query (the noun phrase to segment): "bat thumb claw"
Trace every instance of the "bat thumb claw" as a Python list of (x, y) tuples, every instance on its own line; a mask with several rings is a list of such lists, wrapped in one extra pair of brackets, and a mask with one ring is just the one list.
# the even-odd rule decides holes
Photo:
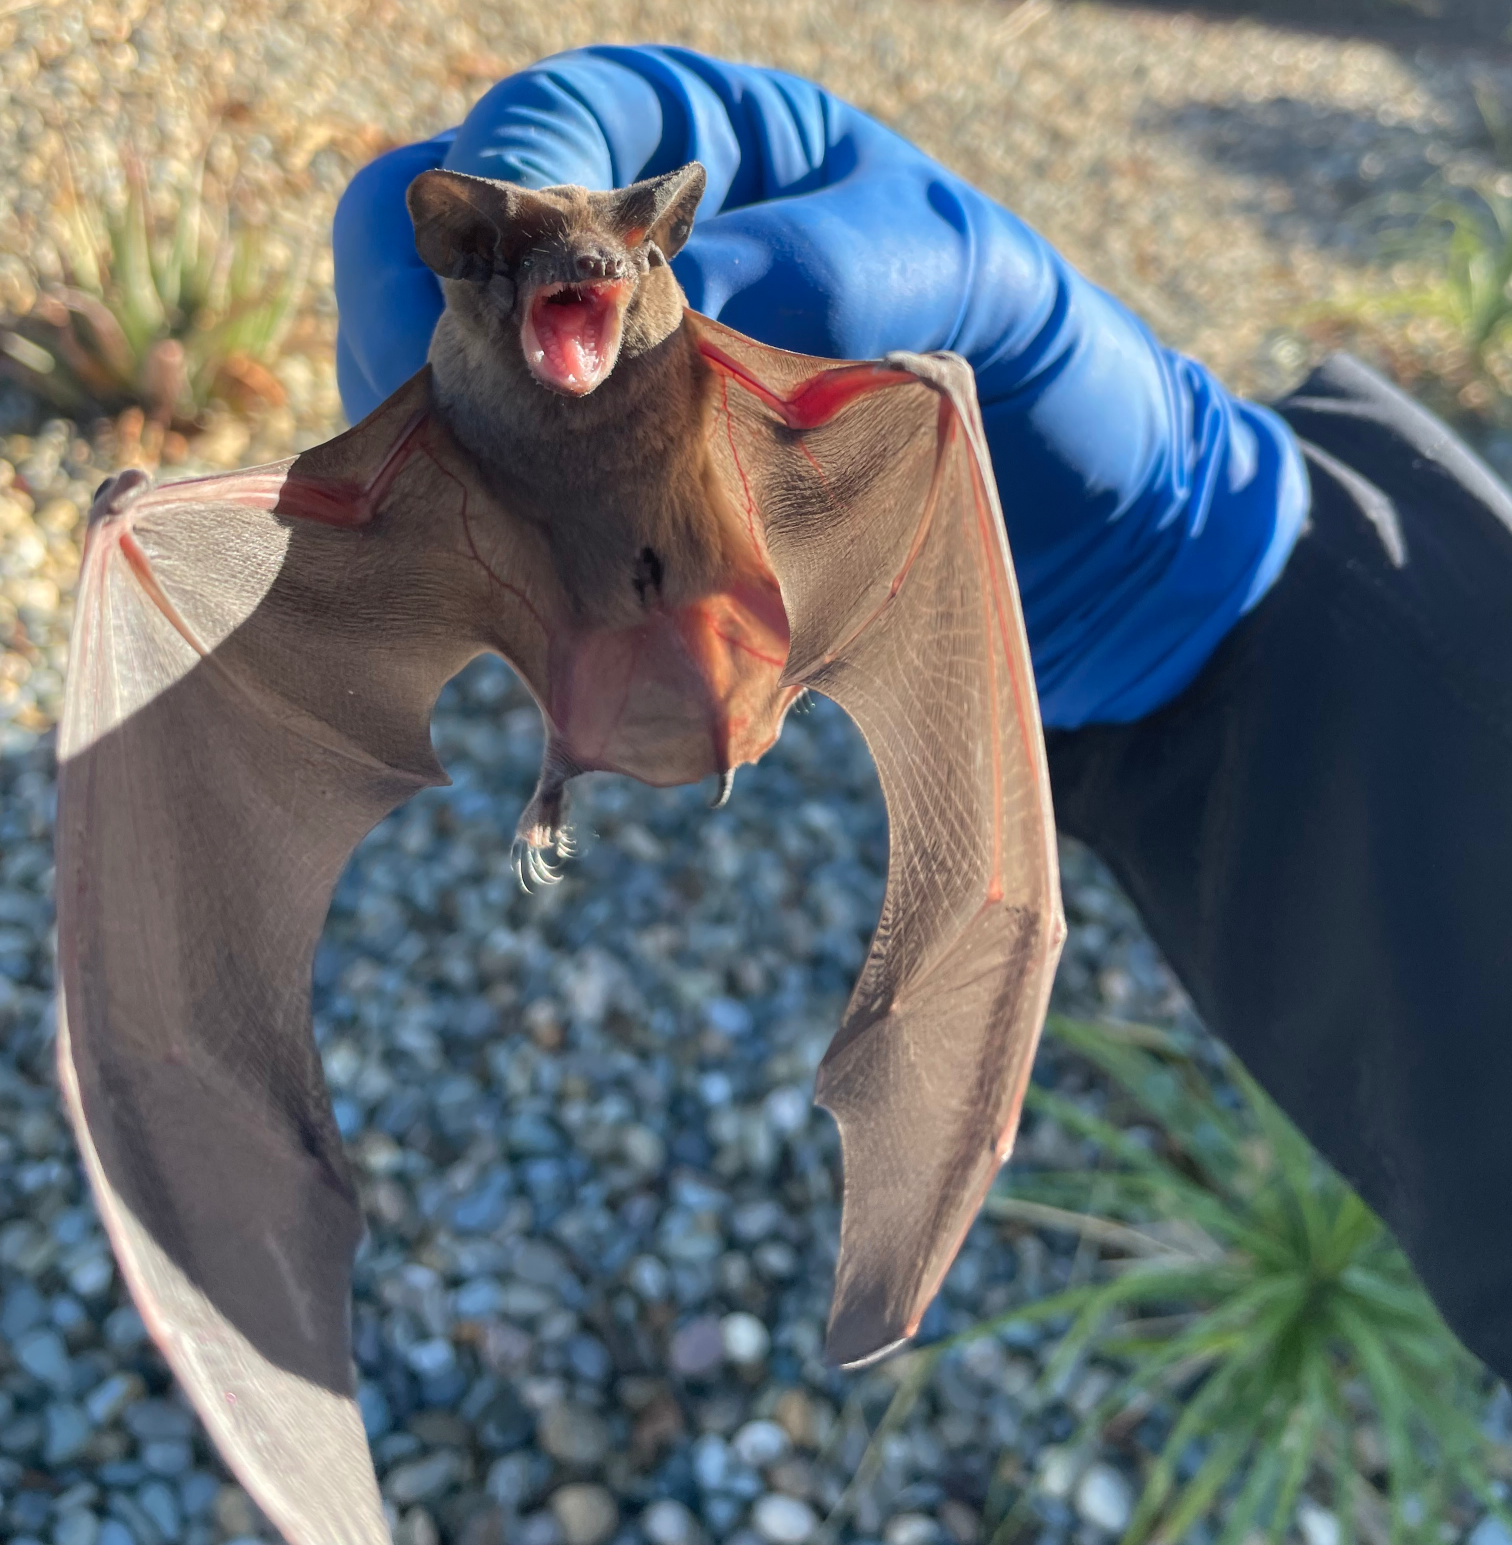
[(719, 784), (715, 797), (710, 804), (710, 808), (716, 810), (724, 808), (728, 803), (733, 789), (735, 774), (734, 768), (728, 768), (721, 771), (719, 775)]
[(105, 479), (95, 491), (89, 516), (90, 524), (122, 513), (143, 492), (151, 486), (152, 480), (149, 474), (139, 468), (132, 467)]
[(871, 1313), (842, 1310), (830, 1321), (823, 1358), (832, 1366), (848, 1371), (863, 1369), (884, 1359), (908, 1344), (911, 1338), (908, 1333), (898, 1334), (900, 1327), (881, 1322)]

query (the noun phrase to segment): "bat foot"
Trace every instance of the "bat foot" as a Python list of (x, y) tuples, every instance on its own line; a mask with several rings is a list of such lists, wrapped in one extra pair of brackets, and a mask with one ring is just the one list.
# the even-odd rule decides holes
[(528, 894), (538, 887), (556, 885), (563, 877), (563, 869), (548, 856), (553, 851), (560, 861), (572, 857), (573, 848), (567, 836), (564, 832), (551, 847), (535, 846), (525, 838), (517, 836), (512, 846), (511, 859), (514, 872), (521, 889)]
[(536, 791), (520, 820), (512, 848), (512, 866), (522, 889), (529, 892), (538, 886), (552, 886), (562, 879), (562, 865), (575, 854), (575, 846), (566, 823), (565, 779), (548, 764)]

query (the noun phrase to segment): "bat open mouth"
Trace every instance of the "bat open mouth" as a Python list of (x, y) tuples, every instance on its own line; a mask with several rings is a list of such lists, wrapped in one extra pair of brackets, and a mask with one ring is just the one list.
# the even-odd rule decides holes
[(623, 312), (633, 286), (626, 280), (544, 285), (530, 297), (522, 330), (522, 342), (528, 366), (538, 380), (553, 390), (583, 396), (592, 391), (612, 372), (620, 344)]

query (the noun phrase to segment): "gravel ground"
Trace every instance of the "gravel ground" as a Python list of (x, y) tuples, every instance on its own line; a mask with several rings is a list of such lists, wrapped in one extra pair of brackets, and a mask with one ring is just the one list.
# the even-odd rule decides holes
[[(843, 715), (818, 702), (716, 814), (699, 790), (655, 792), (615, 779), (585, 779), (574, 810), (584, 849), (559, 888), (522, 896), (508, 866), (509, 837), (538, 765), (538, 717), (504, 668), (480, 662), (445, 692), (434, 731), (454, 786), (424, 794), (364, 843), (339, 889), (316, 969), (317, 1031), (373, 1229), (357, 1273), (355, 1332), (364, 1411), (402, 1545), (599, 1545), (603, 1543), (801, 1545), (842, 1493), (906, 1360), (848, 1379), (818, 1361), (838, 1220), (833, 1129), (808, 1103), (811, 1080), (875, 921), (885, 869), (885, 820), (870, 759)], [(1345, 214), (1371, 188), (1413, 184), (1432, 166), (1475, 156), (1472, 59), (1082, 4), (857, 3), (837, 31), (832, 8), (801, 0), (747, 7), (588, 3), (541, 11), (438, 0), (0, 6), (1, 306), (54, 263), (40, 230), (61, 147), (135, 140), (169, 180), (217, 116), (212, 161), (240, 176), (274, 221), (324, 221), (349, 172), (380, 147), (455, 122), (493, 77), (540, 54), (589, 39), (669, 39), (819, 75), (1005, 199), (1178, 343), (1251, 392), (1279, 391), (1303, 361), (1272, 342), (1295, 308), (1355, 281), (1363, 258)], [(19, 1545), (196, 1545), (273, 1536), (219, 1466), (123, 1297), (58, 1110), (51, 1064), (51, 738), (65, 660), (77, 522), (113, 451), (58, 422), (0, 441), (0, 1342), (0, 1534)], [(1133, 1472), (1113, 1453), (1081, 1472), (1061, 1447), (1089, 1390), (1035, 1402), (1038, 1342), (986, 1339), (947, 1363), (836, 1532), (889, 1545), (973, 1545), (988, 1477), (1005, 1452), (1041, 1479), (1045, 1545), (1099, 1545), (1127, 1516)], [(1063, 856), (1071, 933), (1056, 994), (1062, 1008), (1171, 1022), (1190, 1013), (1129, 908), (1093, 859), (1069, 844)], [(1056, 1286), (1072, 1269), (1065, 1239), (979, 1222), (924, 1327), (933, 1338)], [(333, 429), (328, 254), (296, 361), (284, 367), (291, 407), (246, 442), (198, 447), (220, 462), (309, 443)], [(1020, 1152), (1059, 1164), (1079, 1157), (1061, 1133), (1030, 1127)], [(1076, 1070), (1045, 1057), (1038, 1075), (1075, 1088)]]

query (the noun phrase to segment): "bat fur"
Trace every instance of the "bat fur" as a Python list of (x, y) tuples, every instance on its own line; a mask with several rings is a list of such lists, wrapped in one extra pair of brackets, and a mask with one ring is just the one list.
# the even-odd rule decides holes
[[(686, 239), (706, 178), (697, 163), (628, 191), (594, 194), (573, 187), (530, 194), (489, 180), (439, 172), (421, 175), (408, 195), (417, 226), (432, 236), (420, 249), (440, 277), (446, 303), (428, 354), (438, 414), (496, 484), (510, 489), (517, 508), (546, 531), (572, 604), (585, 622), (603, 626), (631, 625), (657, 599), (675, 606), (706, 592), (732, 564), (739, 525), (704, 453), (715, 381), (682, 321), (686, 302), (668, 264)], [(519, 342), (533, 302), (544, 287), (580, 283), (586, 275), (621, 282), (627, 289), (616, 360), (592, 390), (577, 394), (542, 385)], [(510, 264), (510, 276), (481, 284), (464, 275), (486, 241), (491, 262)], [(507, 235), (524, 231), (530, 239), (518, 257)], [(623, 238), (646, 232), (633, 246)]]

